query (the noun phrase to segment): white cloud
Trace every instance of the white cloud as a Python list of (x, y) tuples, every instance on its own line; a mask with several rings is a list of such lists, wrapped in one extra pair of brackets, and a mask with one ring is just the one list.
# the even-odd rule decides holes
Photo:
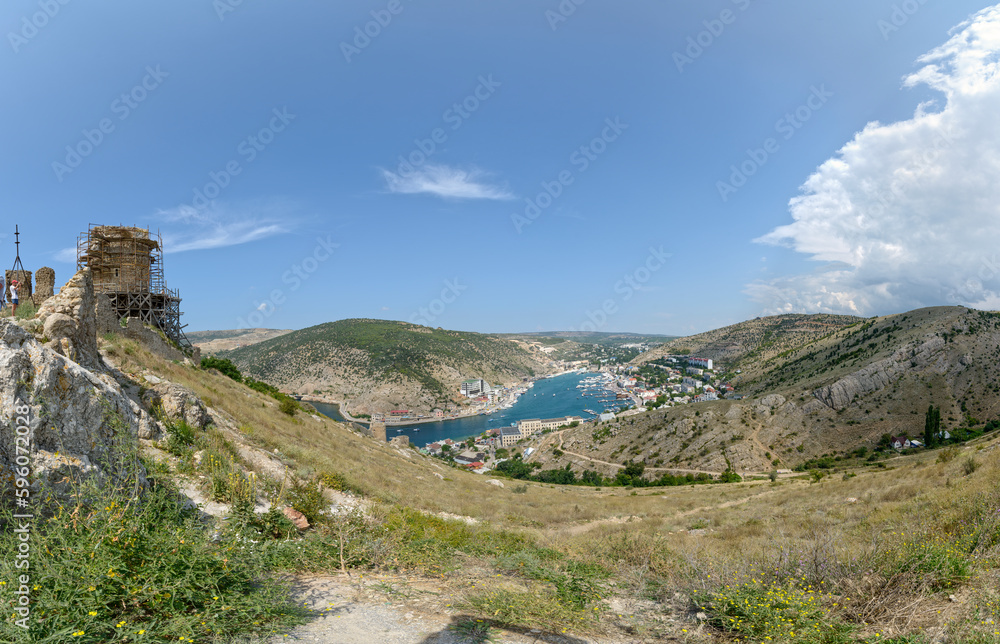
[(199, 209), (186, 205), (156, 212), (156, 218), (164, 223), (163, 235), (165, 252), (172, 253), (219, 248), (243, 244), (289, 232), (291, 228), (287, 215), (287, 206), (280, 204), (256, 205), (231, 209), (214, 203), (209, 209)]
[(906, 87), (925, 85), (944, 94), (945, 105), (937, 112), (928, 104), (920, 105), (910, 120), (889, 124), (871, 123), (804, 182), (802, 194), (789, 202), (793, 223), (777, 228), (755, 241), (792, 248), (824, 264), (812, 274), (755, 282), (746, 291), (772, 313), (798, 311), (870, 314), (941, 304), (961, 304), (980, 307), (1000, 305), (1000, 63), (1000, 9), (1000, 4), (982, 11), (952, 31), (951, 40), (917, 60), (923, 67), (903, 81)]
[(68, 247), (56, 252), (54, 257), (57, 262), (68, 263), (76, 264), (77, 258), (77, 247)]
[[(169, 209), (158, 210), (153, 217), (154, 223), (149, 226), (153, 235), (159, 229), (162, 235), (165, 254), (220, 248), (243, 244), (290, 232), (294, 224), (289, 216), (292, 209), (291, 204), (274, 202), (228, 207), (215, 202), (208, 208), (197, 209), (187, 204)], [(77, 247), (69, 247), (54, 253), (54, 259), (59, 262), (75, 264), (77, 260)]]
[(462, 199), (508, 200), (514, 197), (507, 189), (486, 183), (487, 173), (475, 168), (467, 171), (442, 165), (428, 165), (405, 175), (382, 170), (383, 177), (390, 192), (402, 194), (430, 194), (445, 198)]

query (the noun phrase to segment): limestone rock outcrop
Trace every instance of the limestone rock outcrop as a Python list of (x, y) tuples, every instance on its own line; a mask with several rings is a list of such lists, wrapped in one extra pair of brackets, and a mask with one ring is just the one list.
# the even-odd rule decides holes
[(818, 389), (815, 393), (815, 397), (834, 410), (844, 409), (856, 399), (883, 389), (910, 372), (929, 370), (942, 374), (961, 369), (971, 363), (971, 359), (964, 356), (955, 364), (944, 352), (945, 342), (943, 338), (935, 336), (918, 345), (905, 347), (896, 351), (888, 358), (870, 364), (856, 372), (844, 377), (832, 384)]
[(35, 326), (41, 325), (41, 331), (50, 341), (54, 351), (90, 370), (103, 370), (105, 367), (98, 350), (97, 339), (97, 324), (93, 284), (89, 269), (85, 268), (75, 274), (62, 288), (58, 294), (47, 299), (42, 305), (33, 321)]
[(211, 422), (211, 418), (203, 401), (192, 391), (180, 385), (158, 380), (153, 386), (143, 394), (143, 402), (150, 408), (160, 406), (168, 418), (176, 420), (182, 420), (192, 427), (198, 429), (203, 429)]
[[(4, 428), (0, 449), (0, 471), (9, 476), (19, 455), (14, 436), (15, 425), (28, 426), (29, 459), (37, 483), (47, 483), (58, 493), (57, 485), (65, 485), (67, 475), (94, 476), (145, 486), (145, 474), (137, 457), (137, 438), (143, 434), (158, 434), (157, 422), (126, 394), (117, 381), (106, 371), (93, 371), (64, 355), (62, 351), (84, 358), (84, 362), (97, 365), (96, 341), (83, 337), (85, 325), (77, 325), (61, 338), (68, 342), (44, 346), (29, 332), (6, 319), (0, 319), (0, 423)], [(47, 319), (72, 309), (68, 293), (55, 310), (50, 308)], [(86, 296), (86, 281), (81, 279), (71, 289), (80, 289), (74, 300), (79, 304)], [(69, 324), (60, 317), (55, 319), (67, 329)]]

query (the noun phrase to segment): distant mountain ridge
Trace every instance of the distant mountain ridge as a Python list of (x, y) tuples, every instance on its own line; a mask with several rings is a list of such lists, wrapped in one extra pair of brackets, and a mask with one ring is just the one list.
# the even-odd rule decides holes
[(400, 407), (426, 413), (436, 408), (456, 408), (459, 384), (467, 378), (483, 378), (492, 384), (513, 384), (546, 368), (546, 358), (523, 343), (483, 334), (435, 329), (405, 322), (368, 319), (351, 319), (317, 325), (219, 355), (230, 359), (245, 373), (286, 390), (304, 394), (315, 394), (347, 405), (348, 412), (357, 413), (381, 412)]
[(811, 341), (863, 321), (860, 317), (844, 315), (820, 314), (786, 314), (754, 319), (695, 335), (671, 340), (633, 360), (633, 364), (643, 364), (670, 354), (695, 355), (724, 363), (731, 369), (753, 369), (755, 364)]
[(288, 330), (253, 328), (251, 329), (219, 330), (212, 330), (189, 332), (186, 335), (193, 345), (201, 349), (204, 354), (212, 354), (239, 347), (253, 344), (292, 332)]

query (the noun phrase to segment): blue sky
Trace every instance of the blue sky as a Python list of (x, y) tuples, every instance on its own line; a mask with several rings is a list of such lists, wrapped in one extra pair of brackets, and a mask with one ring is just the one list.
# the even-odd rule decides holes
[(0, 106), (0, 260), (13, 263), (13, 224), (21, 226), (25, 266), (53, 266), (60, 284), (71, 276), (76, 236), (92, 223), (150, 226), (165, 236), (167, 284), (180, 290), (188, 328), (301, 327), (349, 317), (399, 319), (456, 329), (492, 332), (573, 329), (689, 334), (767, 313), (831, 311), (875, 315), (942, 303), (1000, 307), (997, 185), (999, 8), (967, 0), (798, 2), (751, 0), (599, 2), (595, 0), (289, 2), (186, 0), (164, 3), (11, 0), (0, 9), (0, 73), (5, 91)]

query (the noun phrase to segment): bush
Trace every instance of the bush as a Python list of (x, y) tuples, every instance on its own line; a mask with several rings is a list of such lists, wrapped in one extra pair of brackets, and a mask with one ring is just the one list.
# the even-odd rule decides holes
[(788, 586), (752, 580), (745, 583), (728, 585), (714, 592), (699, 594), (696, 598), (703, 610), (708, 614), (710, 623), (723, 631), (760, 641), (800, 642), (804, 643), (850, 641), (842, 638), (855, 629), (841, 622), (831, 610), (825, 607), (824, 603), (834, 603), (837, 598), (808, 587)]
[(968, 476), (974, 473), (978, 469), (979, 465), (978, 461), (974, 457), (970, 456), (963, 462), (962, 467), (964, 474)]
[(285, 397), (279, 404), (279, 410), (283, 413), (293, 417), (298, 409), (298, 406), (295, 400), (289, 397)]
[(286, 493), (285, 497), (289, 505), (303, 514), (311, 524), (316, 524), (325, 520), (329, 504), (323, 495), (317, 479), (306, 483), (296, 481)]
[(941, 450), (938, 454), (936, 461), (938, 463), (947, 463), (953, 460), (958, 454), (958, 449), (954, 447), (948, 447)]
[(242, 375), (236, 366), (228, 359), (221, 359), (214, 356), (207, 356), (202, 358), (200, 365), (202, 369), (216, 369), (225, 375), (237, 382), (243, 382)]
[(178, 456), (182, 456), (191, 450), (195, 440), (195, 429), (183, 420), (165, 422), (167, 433), (166, 450), (173, 455)]

